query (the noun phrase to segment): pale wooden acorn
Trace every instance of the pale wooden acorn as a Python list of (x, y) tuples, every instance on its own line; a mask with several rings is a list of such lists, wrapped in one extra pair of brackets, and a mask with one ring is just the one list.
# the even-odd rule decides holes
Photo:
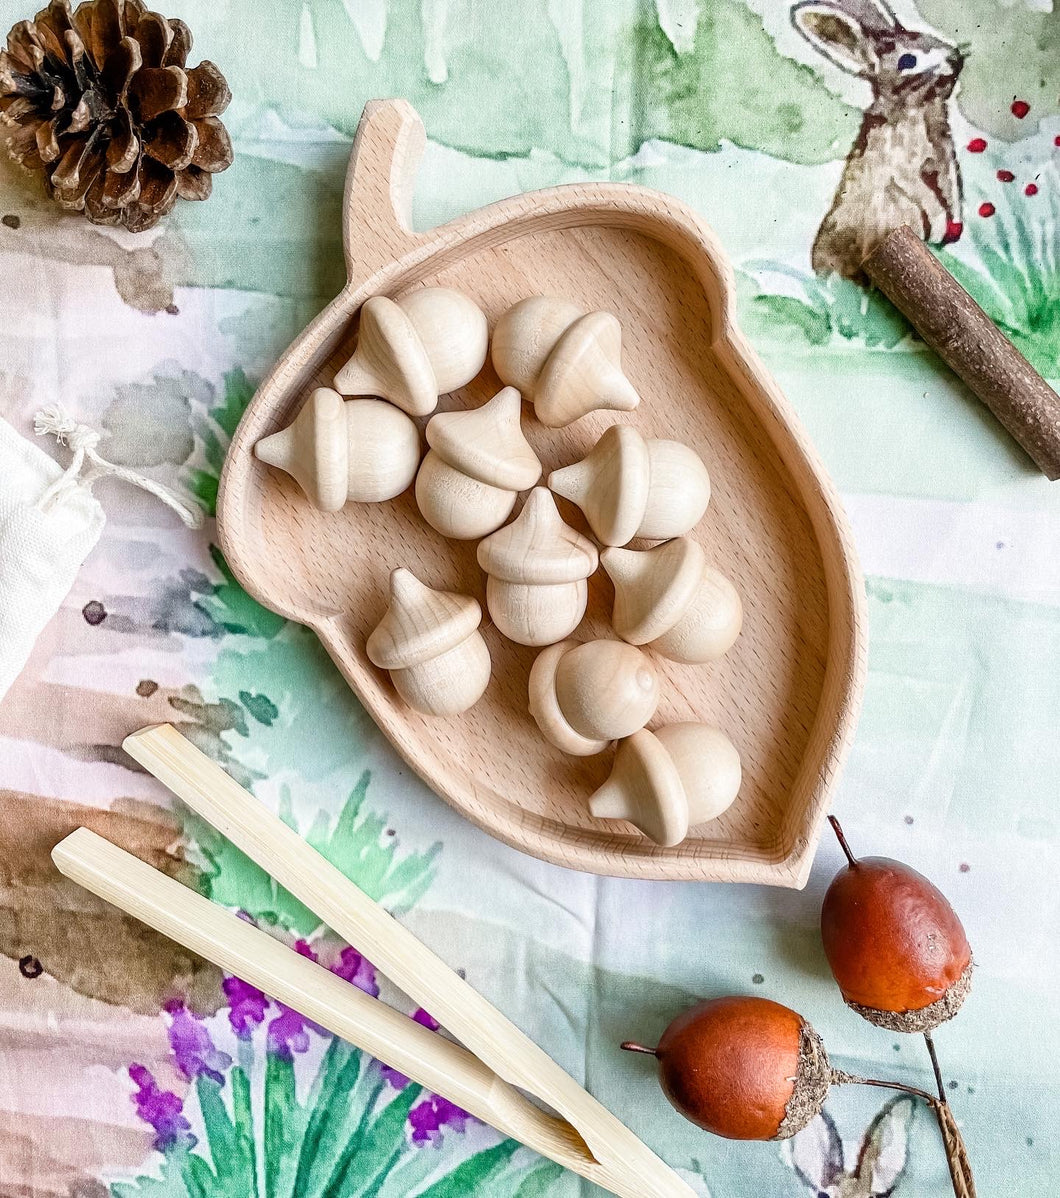
[(607, 546), (622, 546), (635, 537), (664, 541), (685, 534), (702, 518), (710, 499), (710, 479), (702, 460), (690, 447), (672, 440), (646, 439), (631, 426), (615, 425), (606, 430), (583, 460), (550, 473), (548, 484), (553, 491), (580, 506), (596, 537)]
[(472, 597), (427, 587), (407, 568), (397, 568), (390, 574), (390, 602), (387, 612), (366, 642), (368, 660), (378, 667), (389, 671), (397, 692), (409, 706), (425, 715), (443, 716), (458, 714), (471, 708), (483, 694), (491, 676), (491, 661), (488, 648), (480, 632), (481, 608)]
[(631, 411), (639, 404), (639, 396), (621, 369), (621, 326), (612, 314), (600, 311), (587, 314), (575, 304), (550, 296), (534, 296), (520, 301), (502, 315), (494, 330), (492, 341), (492, 361), (499, 377), (533, 402), (538, 420), (547, 427), (562, 427), (597, 409)]
[(535, 646), (550, 645), (567, 637), (578, 626), (585, 612), (588, 592), (586, 579), (596, 570), (599, 561), (595, 545), (563, 521), (547, 488), (538, 487), (532, 490), (516, 520), (481, 541), (476, 552), (479, 564), (487, 575), (487, 605), (491, 618), (503, 635), (519, 644)]
[(421, 449), (419, 431), (408, 415), (380, 399), (345, 400), (330, 388), (316, 388), (289, 427), (256, 442), (254, 453), (259, 460), (290, 473), (315, 506), (329, 512), (340, 510), (347, 501), (379, 502), (396, 497), (411, 484), (419, 465)]
[(685, 664), (700, 664), (721, 657), (737, 639), (742, 625), (742, 605), (739, 595), (729, 579), (708, 564), (702, 547), (690, 538), (680, 537), (643, 551), (609, 546), (600, 555), (601, 563), (615, 585), (612, 624), (617, 634), (631, 644), (646, 645), (663, 656)]
[(449, 288), (434, 287), (415, 290), (395, 301), (383, 296), (373, 296), (361, 306), (356, 351), (335, 376), (334, 387), (344, 395), (381, 396), (413, 416), (426, 416), (436, 408), (439, 396), (463, 386), (476, 376), (486, 361), (489, 328), (484, 313), (469, 297)]
[(480, 408), (439, 413), (432, 417), (425, 432), (430, 447), (416, 478), (416, 500), (425, 521), (443, 535), (455, 539), (480, 538), (500, 527), (513, 510), (519, 492), (535, 485), (541, 475), (541, 464), (521, 431), (521, 395), (513, 388), (505, 387)]
[(547, 740), (566, 753), (577, 756), (587, 756), (602, 752), (610, 741), (625, 738), (642, 728), (655, 712), (660, 694), (659, 679), (649, 659), (639, 650), (621, 641), (595, 640), (581, 644), (566, 640), (543, 650), (536, 659), (529, 676), (529, 710)]
[(661, 847), (672, 847), (686, 838), (689, 828), (716, 818), (730, 806), (738, 794), (742, 778), (740, 756), (728, 737), (717, 728), (701, 723), (687, 722), (669, 725), (652, 732), (642, 728), (620, 743), (609, 778), (589, 799), (590, 812), (597, 818), (627, 820)]

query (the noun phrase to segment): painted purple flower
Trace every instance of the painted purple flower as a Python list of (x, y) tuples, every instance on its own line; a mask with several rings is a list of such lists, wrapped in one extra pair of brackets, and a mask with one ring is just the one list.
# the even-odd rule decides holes
[(268, 1023), (268, 1051), (284, 1059), (290, 1059), (293, 1053), (301, 1053), (307, 1051), (309, 1047), (308, 1027), (312, 1025), (301, 1014), (279, 1003), (280, 1013)]
[(336, 960), (331, 967), (332, 972), (376, 999), (379, 993), (375, 969), (371, 963), (352, 947), (344, 947)]
[(205, 1024), (194, 1016), (180, 1000), (166, 1003), (166, 1012), (169, 1016), (169, 1043), (177, 1062), (177, 1067), (189, 1081), (205, 1076), (220, 1084), (224, 1081), (224, 1071), (232, 1062), (232, 1058), (215, 1045)]
[[(388, 1065), (380, 1063), (380, 1071), (383, 1077), (397, 1090), (402, 1090), (409, 1084), (410, 1078)], [(411, 1017), (413, 1021), (433, 1031), (437, 1031), (440, 1025), (431, 1015), (422, 1008), (418, 1008)]]
[(233, 1030), (240, 1039), (249, 1039), (255, 1030), (264, 1020), (269, 1001), (263, 992), (233, 975), (223, 978), (222, 987), (229, 1004), (228, 1018)]
[(146, 1067), (140, 1064), (131, 1064), (128, 1071), (131, 1079), (138, 1089), (131, 1097), (139, 1118), (155, 1130), (154, 1148), (164, 1153), (178, 1148), (191, 1149), (196, 1143), (196, 1137), (191, 1133), (190, 1124), (183, 1114), (183, 1102), (177, 1093), (160, 1090), (154, 1077)]
[(441, 1096), (432, 1094), (411, 1108), (408, 1117), (412, 1141), (417, 1144), (431, 1143), (436, 1147), (441, 1146), (443, 1129), (448, 1127), (459, 1133), (463, 1133), (471, 1116), (461, 1108)]

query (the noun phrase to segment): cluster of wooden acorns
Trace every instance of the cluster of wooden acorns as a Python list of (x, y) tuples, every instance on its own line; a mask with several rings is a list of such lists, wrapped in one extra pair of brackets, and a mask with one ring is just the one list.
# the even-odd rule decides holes
[[(631, 411), (640, 399), (621, 369), (621, 330), (617, 318), (544, 295), (524, 299), (503, 313), (492, 333), (492, 363), (505, 387), (479, 408), (435, 413), (425, 427), (429, 450), (422, 459), (416, 418), (433, 414), (440, 396), (468, 384), (484, 366), (490, 341), (486, 317), (469, 297), (448, 288), (422, 288), (396, 300), (376, 295), (362, 305), (355, 353), (335, 374), (334, 387), (314, 390), (291, 426), (256, 443), (256, 457), (291, 474), (317, 508), (336, 512), (347, 502), (378, 502), (396, 497), (414, 481), (419, 513), (444, 537), (479, 541), (476, 559), (487, 576), (486, 601), (493, 624), (511, 641), (541, 649), (529, 677), (529, 710), (546, 739), (568, 754), (587, 757), (619, 742), (613, 771), (589, 802), (595, 817), (628, 820), (659, 845), (676, 845), (693, 826), (719, 816), (735, 799), (742, 778), (739, 754), (722, 731), (701, 723), (679, 723), (648, 732), (660, 695), (659, 677), (645, 648), (681, 663), (706, 663), (726, 653), (742, 629), (742, 603), (731, 581), (708, 564), (701, 546), (686, 535), (702, 518), (710, 498), (710, 478), (698, 454), (680, 442), (645, 438), (631, 425), (610, 426), (582, 460), (553, 472), (541, 487), (542, 465), (522, 431), (522, 399), (530, 401), (540, 424), (559, 429), (595, 410)], [(431, 589), (403, 566), (390, 575), (390, 607), (365, 644), (370, 662), (389, 672), (400, 698), (420, 713), (446, 717), (470, 710), (488, 687), (492, 660), (479, 628), (482, 610), (471, 596)], [(586, 612), (589, 577), (602, 565), (615, 585), (612, 625), (621, 640), (596, 639), (580, 644), (569, 639)], [(552, 494), (576, 503), (603, 549), (563, 521)], [(661, 542), (644, 551), (625, 548), (635, 537)], [(519, 493), (530, 490), (523, 507), (509, 524)]]

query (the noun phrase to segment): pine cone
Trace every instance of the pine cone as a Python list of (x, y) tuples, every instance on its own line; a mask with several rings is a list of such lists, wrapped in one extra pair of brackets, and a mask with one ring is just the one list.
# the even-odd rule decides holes
[(72, 13), (69, 0), (53, 0), (31, 21), (19, 22), (8, 34), (6, 51), (0, 52), (0, 118), (10, 129), (7, 148), (18, 163), (43, 174), (48, 193), (65, 209), (83, 211), (93, 224), (122, 225), (135, 232), (149, 228), (173, 208), (177, 198), (203, 200), (211, 194), (212, 174), (226, 169), (234, 157), (228, 133), (218, 117), (230, 101), (230, 92), (221, 71), (208, 60), (189, 70), (185, 66), (193, 39), (185, 23), (147, 10), (141, 0), (86, 0)]

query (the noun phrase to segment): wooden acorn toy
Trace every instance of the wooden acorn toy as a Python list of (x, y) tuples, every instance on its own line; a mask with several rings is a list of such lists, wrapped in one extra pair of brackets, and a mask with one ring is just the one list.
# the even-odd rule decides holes
[(473, 597), (432, 589), (420, 581), (409, 569), (401, 567), (390, 574), (390, 603), (385, 616), (369, 637), (365, 649), (372, 664), (389, 671), (397, 692), (410, 707), (426, 715), (445, 716), (462, 713), (472, 707), (484, 693), (491, 674), (490, 654), (479, 629), (481, 609)]
[(631, 644), (644, 645), (672, 660), (688, 664), (700, 664), (721, 657), (737, 639), (742, 625), (742, 604), (738, 593), (728, 578), (708, 565), (701, 545), (686, 537), (679, 537), (642, 552), (618, 547), (608, 547), (600, 554), (600, 562), (614, 583), (615, 593), (612, 621), (616, 633)]
[(892, 1031), (927, 1033), (956, 1014), (971, 988), (973, 965), (971, 950), (960, 919), (942, 892), (920, 873), (899, 861), (880, 857), (855, 858), (837, 820), (829, 818), (849, 863), (831, 881), (821, 911), (821, 928), (826, 956), (847, 1005), (868, 1021)]
[(541, 464), (521, 431), (521, 396), (513, 387), (505, 387), (479, 408), (438, 413), (427, 424), (426, 435), (430, 448), (416, 478), (416, 496), (419, 509), (427, 523), (443, 535), (455, 539), (475, 539), (497, 530), (510, 515), (519, 492), (535, 485), (541, 475)]
[(562, 427), (597, 409), (631, 411), (638, 406), (639, 396), (621, 370), (621, 326), (612, 314), (600, 311), (587, 314), (575, 304), (550, 296), (533, 296), (518, 302), (501, 316), (493, 332), (492, 360), (498, 376), (533, 402), (537, 419), (548, 427)]
[(315, 388), (291, 425), (258, 441), (253, 449), (257, 459), (290, 473), (314, 505), (327, 512), (339, 511), (347, 501), (379, 502), (393, 498), (410, 486), (420, 461), (419, 431), (408, 415), (380, 399), (345, 400), (330, 388)]
[(738, 752), (723, 731), (703, 723), (685, 722), (665, 726), (652, 733), (642, 728), (620, 742), (609, 778), (589, 799), (590, 812), (597, 818), (627, 820), (659, 846), (672, 847), (684, 840), (690, 827), (712, 820), (731, 806), (741, 786), (741, 764)]
[(579, 506), (598, 540), (609, 546), (623, 546), (635, 537), (664, 541), (687, 533), (702, 518), (710, 499), (710, 479), (701, 458), (687, 446), (671, 440), (646, 439), (631, 426), (615, 425), (606, 430), (583, 460), (550, 473), (548, 484), (551, 490)]
[(529, 710), (546, 739), (566, 753), (577, 756), (589, 756), (603, 751), (610, 741), (625, 738), (642, 728), (653, 715), (659, 700), (659, 679), (649, 659), (639, 650), (620, 641), (596, 640), (581, 644), (566, 640), (543, 650), (532, 665), (529, 680)]
[(434, 287), (415, 290), (395, 301), (383, 296), (373, 296), (361, 306), (356, 351), (335, 376), (334, 388), (344, 395), (381, 396), (413, 416), (426, 416), (436, 408), (438, 397), (465, 385), (480, 372), (487, 355), (488, 329), (485, 315), (469, 297), (449, 288)]
[(478, 563), (487, 575), (486, 605), (495, 625), (510, 641), (529, 646), (551, 645), (569, 636), (581, 621), (587, 605), (587, 578), (596, 570), (599, 555), (593, 543), (562, 521), (549, 489), (537, 486), (528, 496), (517, 518), (480, 542), (477, 551)]

